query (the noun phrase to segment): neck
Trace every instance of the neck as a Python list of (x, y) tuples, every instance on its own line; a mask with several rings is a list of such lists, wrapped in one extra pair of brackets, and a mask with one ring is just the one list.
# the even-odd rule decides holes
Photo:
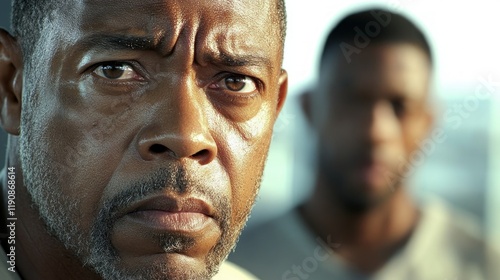
[[(7, 157), (7, 162), (6, 167), (15, 167), (15, 210), (14, 214), (17, 219), (8, 223), (14, 222), (15, 226), (15, 243), (11, 243), (5, 242), (4, 249), (8, 254), (13, 246), (15, 253), (15, 271), (25, 279), (101, 279), (89, 270), (84, 268), (75, 256), (65, 248), (59, 240), (49, 234), (46, 229), (44, 222), (42, 221), (36, 208), (32, 207), (31, 199), (23, 183), (22, 171), (18, 157), (11, 147), (11, 151)], [(5, 199), (8, 189), (8, 183), (7, 168), (4, 168), (1, 175), (2, 195)], [(1, 211), (8, 217), (12, 217), (6, 212), (7, 208), (3, 207)]]
[(341, 245), (334, 251), (363, 272), (373, 272), (379, 268), (407, 241), (419, 219), (419, 214), (417, 208), (404, 188), (400, 187), (388, 198), (379, 204), (373, 206), (365, 211), (355, 213), (343, 206), (343, 204), (330, 195), (329, 186), (320, 177), (312, 196), (303, 206), (301, 210), (305, 220), (314, 231), (329, 244), (333, 243)]

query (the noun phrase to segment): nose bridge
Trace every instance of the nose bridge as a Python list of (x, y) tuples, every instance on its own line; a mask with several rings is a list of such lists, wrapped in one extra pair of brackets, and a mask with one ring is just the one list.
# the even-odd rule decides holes
[(393, 111), (391, 105), (388, 101), (384, 100), (375, 101), (370, 109), (371, 110), (369, 128), (369, 137), (372, 142), (379, 142), (391, 139), (395, 137), (399, 130), (398, 120), (397, 117)]
[(204, 109), (204, 103), (206, 99), (204, 92), (198, 88), (194, 75), (187, 71), (181, 73), (177, 72), (172, 74), (171, 78), (163, 80), (159, 85), (154, 94), (159, 96), (156, 101), (161, 103), (157, 108), (157, 110), (153, 117), (152, 124), (143, 130), (138, 143), (139, 147), (139, 151), (143, 159), (147, 160), (151, 160), (168, 157), (177, 159), (186, 158), (190, 158), (195, 159), (204, 164), (208, 163), (214, 159), (217, 153), (217, 149), (214, 138), (212, 137), (207, 116)]
[(204, 111), (204, 106), (203, 106), (205, 95), (201, 91), (196, 84), (195, 78), (188, 74), (185, 74), (180, 77), (177, 84), (172, 85), (172, 103), (167, 105), (167, 119), (172, 120), (172, 131), (186, 139), (201, 139), (206, 137), (209, 132), (207, 117)]

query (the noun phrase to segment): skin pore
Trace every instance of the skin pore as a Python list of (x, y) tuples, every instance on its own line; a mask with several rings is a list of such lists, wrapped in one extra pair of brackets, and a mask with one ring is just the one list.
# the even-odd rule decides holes
[(403, 184), (410, 156), (426, 136), (432, 125), (432, 117), (428, 93), (431, 70), (428, 57), (420, 47), (405, 43), (377, 43), (369, 46), (349, 64), (341, 54), (332, 50), (323, 60), (317, 92), (304, 97), (305, 110), (309, 113), (311, 123), (318, 134), (319, 141), (317, 182), (312, 197), (300, 208), (305, 220), (318, 235), (340, 245), (335, 252), (359, 271), (369, 274), (380, 268), (408, 239), (419, 218), (419, 213)]
[(1, 66), (2, 127), (10, 133), (7, 165), (16, 167), (18, 197), (17, 268), (24, 279), (209, 279), (229, 253), (246, 221), (259, 186), (275, 120), (284, 103), (287, 90), (287, 73), (281, 69), (282, 47), (273, 1), (228, 1), (188, 0), (168, 1), (148, 0), (137, 2), (95, 1), (80, 1), (74, 5), (64, 5), (46, 22), (31, 63), (24, 63), (18, 41), (5, 32), (0, 33)]

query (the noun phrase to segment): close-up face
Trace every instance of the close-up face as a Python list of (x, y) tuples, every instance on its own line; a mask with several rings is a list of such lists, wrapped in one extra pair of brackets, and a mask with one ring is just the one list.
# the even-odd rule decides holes
[(319, 132), (319, 154), (321, 165), (335, 189), (335, 193), (348, 202), (360, 206), (373, 204), (389, 196), (399, 185), (406, 168), (411, 153), (417, 149), (419, 142), (426, 137), (431, 121), (428, 96), (430, 77), (429, 59), (426, 53), (417, 46), (401, 43), (374, 44), (365, 49), (349, 64), (338, 51), (327, 56), (322, 65), (317, 96), (314, 101), (315, 114), (314, 119), (316, 128)]
[(21, 155), (25, 183), (44, 220), (52, 232), (87, 265), (107, 279), (209, 279), (230, 251), (246, 220), (258, 190), (275, 120), (286, 95), (287, 74), (281, 69), (282, 45), (274, 1), (179, 0), (175, 1), (89, 1), (62, 7), (49, 17), (34, 53), (32, 67), (25, 71), (21, 133)]

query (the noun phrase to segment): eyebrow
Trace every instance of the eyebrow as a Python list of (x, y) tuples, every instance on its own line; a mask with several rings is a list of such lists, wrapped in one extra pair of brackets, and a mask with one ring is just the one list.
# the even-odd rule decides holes
[(157, 42), (154, 37), (145, 37), (126, 35), (95, 34), (88, 37), (79, 42), (80, 47), (87, 48), (111, 50), (157, 50), (159, 46)]
[(247, 55), (249, 54), (241, 55), (235, 55), (222, 51), (213, 52), (207, 53), (202, 56), (203, 60), (209, 63), (217, 65), (221, 65), (229, 67), (257, 66), (264, 66), (272, 69), (274, 68), (272, 64), (270, 59), (266, 57), (255, 55)]

